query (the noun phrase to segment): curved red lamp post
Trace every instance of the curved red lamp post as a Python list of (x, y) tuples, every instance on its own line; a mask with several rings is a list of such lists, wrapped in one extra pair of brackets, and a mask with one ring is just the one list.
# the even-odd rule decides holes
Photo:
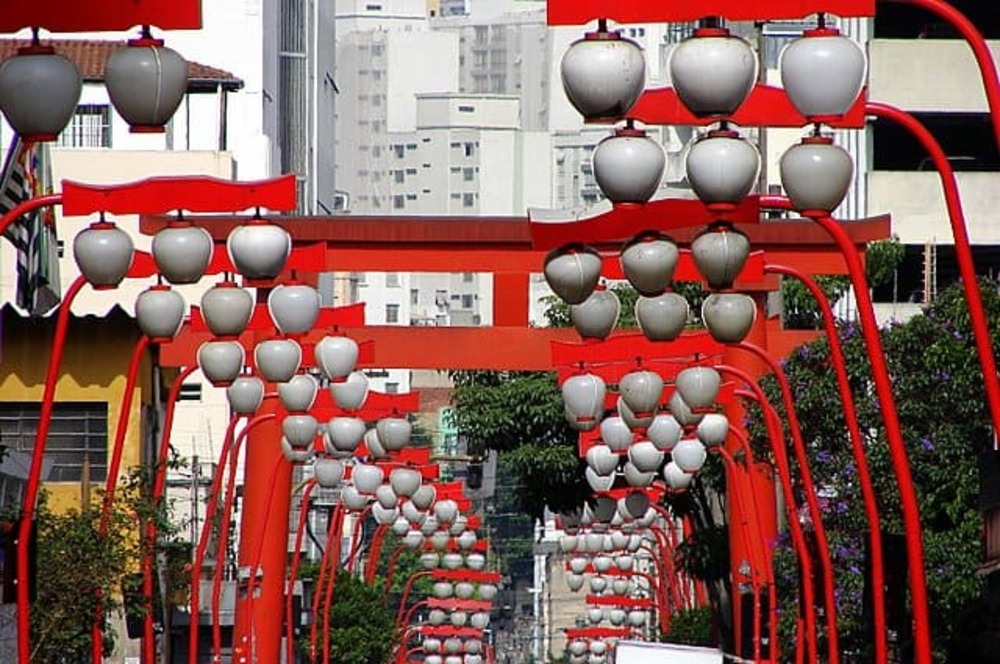
[(875, 626), (875, 664), (886, 664), (888, 655), (887, 633), (884, 596), (882, 590), (884, 586), (884, 560), (877, 500), (868, 465), (857, 415), (856, 405), (851, 390), (846, 363), (835, 320), (827, 298), (814, 279), (797, 269), (778, 265), (767, 265), (764, 271), (798, 279), (810, 292), (820, 309), (830, 349), (830, 354), (841, 398), (843, 411), (856, 467), (869, 530), (869, 545), (872, 565), (871, 580), (873, 615)]
[(403, 624), (403, 618), (406, 611), (406, 606), (413, 585), (418, 579), (433, 575), (431, 571), (417, 571), (408, 578), (404, 587), (397, 613), (396, 622), (397, 629), (401, 628)]
[[(816, 630), (813, 612), (815, 604), (811, 580), (813, 576), (813, 569), (804, 534), (796, 512), (791, 471), (786, 451), (781, 423), (760, 387), (749, 375), (737, 368), (725, 365), (717, 365), (714, 369), (733, 376), (747, 384), (751, 391), (736, 390), (736, 396), (747, 397), (759, 403), (765, 415), (765, 420), (772, 443), (772, 447), (788, 514), (789, 529), (793, 545), (797, 553), (805, 582), (802, 589), (805, 602), (806, 637), (811, 658), (814, 662), (818, 656)], [(837, 629), (834, 621), (833, 629)]]
[[(734, 345), (738, 349), (748, 351), (767, 365), (779, 383), (795, 454), (803, 487), (819, 550), (826, 553), (819, 556), (826, 600), (828, 637), (831, 652), (839, 653), (835, 610), (836, 604), (834, 593), (835, 588), (832, 562), (829, 556), (830, 549), (818, 501), (818, 496), (811, 472), (792, 393), (786, 374), (779, 364), (767, 353), (757, 345), (745, 341)], [(830, 661), (835, 664), (838, 660), (831, 657)]]
[[(333, 543), (333, 551), (331, 557), (331, 569), (328, 578), (323, 604), (323, 664), (330, 664), (330, 617), (334, 599), (334, 592), (338, 574), (340, 570), (340, 565), (342, 542), (342, 531), (347, 512), (346, 507), (335, 511), (334, 529), (335, 539)], [(314, 614), (314, 625), (318, 622)]]
[[(125, 438), (127, 433), (134, 392), (138, 377), (138, 373), (143, 356), (150, 342), (149, 337), (142, 335), (136, 343), (130, 360), (113, 443), (111, 459), (107, 471), (101, 518), (99, 524), (99, 537), (105, 537), (109, 526), (110, 514), (118, 481)], [(94, 664), (101, 664), (103, 657), (103, 637), (102, 639), (104, 612), (98, 589), (98, 600), (91, 632), (92, 644), (92, 660)]]
[[(376, 530), (372, 541), (370, 555), (369, 553), (370, 564), (366, 567), (364, 576), (365, 582), (369, 584), (373, 583), (377, 573), (378, 562), (381, 556), (381, 552), (387, 531), (382, 531)], [(390, 559), (390, 570), (391, 570), (395, 563)], [(392, 572), (389, 571), (387, 576), (391, 577)], [(396, 554), (394, 551), (393, 560)]]
[[(153, 579), (153, 550), (155, 545), (157, 528), (155, 520), (151, 519), (146, 525), (144, 537), (145, 541), (142, 563), (143, 585), (143, 596), (145, 604), (145, 612), (143, 626), (143, 656), (145, 664), (154, 664), (156, 652), (153, 613), (154, 586)], [(155, 470), (155, 476), (152, 491), (152, 500), (154, 507), (159, 507), (165, 493), (169, 444), (176, 407), (184, 381), (198, 368), (193, 364), (178, 373), (173, 382), (167, 400), (162, 432)]]
[(305, 483), (300, 504), (299, 517), (297, 525), (295, 542), (286, 592), (286, 611), (285, 615), (286, 627), (286, 662), (294, 662), (294, 625), (293, 604), (294, 586), (297, 579), (300, 565), (302, 544), (308, 519), (310, 497), (317, 484), (314, 478)]
[(310, 661), (315, 662), (317, 657), (318, 635), (321, 602), (323, 598), (327, 574), (333, 577), (334, 583), (340, 560), (333, 558), (334, 542), (339, 540), (340, 534), (338, 526), (342, 526), (342, 514), (346, 509), (342, 503), (338, 503), (334, 508), (328, 521), (327, 532), (327, 537), (316, 582), (313, 589), (312, 606), (312, 620), (310, 634)]

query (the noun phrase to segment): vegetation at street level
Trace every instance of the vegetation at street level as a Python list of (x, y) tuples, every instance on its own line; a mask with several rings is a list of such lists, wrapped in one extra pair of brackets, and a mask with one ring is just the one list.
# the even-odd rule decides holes
[[(941, 658), (966, 607), (980, 596), (981, 582), (976, 573), (982, 556), (979, 463), (995, 456), (967, 308), (960, 289), (952, 285), (921, 315), (881, 331), (920, 507), (934, 644)], [(823, 520), (829, 535), (838, 589), (836, 597), (841, 647), (848, 661), (868, 661), (872, 623), (865, 600), (867, 529), (855, 462), (850, 449), (826, 340), (822, 338), (798, 349), (784, 362), (807, 443), (811, 469), (822, 496)], [(873, 397), (869, 361), (857, 325), (845, 322), (840, 328), (871, 471), (877, 491), (882, 530), (897, 537), (903, 533), (898, 495), (878, 404)], [(798, 575), (787, 541), (783, 537), (775, 560), (784, 617), (793, 621)], [(909, 621), (904, 596), (890, 592), (886, 595), (890, 621), (899, 635), (901, 652), (907, 653)], [(990, 320), (1000, 320), (998, 283), (983, 281), (981, 289)], [(891, 583), (905, 584), (900, 552), (887, 557), (886, 576)], [(772, 403), (780, 404), (779, 392), (772, 381), (765, 382)], [(995, 612), (991, 625), (984, 628), (991, 639), (1000, 636)], [(1000, 342), (1000, 329), (993, 325), (994, 347)], [(761, 433), (760, 419), (754, 418), (754, 431)]]

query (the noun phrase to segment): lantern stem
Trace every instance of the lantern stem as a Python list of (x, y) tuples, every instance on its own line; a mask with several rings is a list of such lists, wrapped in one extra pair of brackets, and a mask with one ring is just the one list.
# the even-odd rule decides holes
[(723, 28), (721, 17), (715, 16), (709, 16), (703, 18), (698, 21), (698, 28)]
[(819, 12), (817, 15), (817, 28), (821, 30), (826, 29), (826, 22), (825, 13)]
[(39, 34), (40, 29), (38, 26), (34, 26), (31, 28), (32, 36), (32, 46), (36, 46), (40, 45)]
[(608, 33), (607, 24), (607, 19), (601, 17), (598, 21), (598, 33)]
[(140, 35), (142, 40), (152, 39), (151, 30), (150, 25), (142, 25), (140, 31)]

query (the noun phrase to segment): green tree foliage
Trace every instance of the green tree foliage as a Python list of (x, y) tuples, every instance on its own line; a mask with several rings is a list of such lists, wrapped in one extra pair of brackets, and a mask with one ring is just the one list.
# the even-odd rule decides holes
[[(337, 574), (333, 603), (330, 614), (330, 633), (329, 637), (330, 661), (340, 664), (382, 664), (388, 660), (395, 638), (395, 615), (383, 603), (382, 586), (380, 582), (370, 586), (351, 574), (341, 570)], [(308, 654), (309, 642), (308, 637), (299, 643), (303, 652)], [(315, 573), (316, 567), (304, 571), (311, 576)], [(321, 634), (318, 638), (322, 647)]]
[[(956, 285), (943, 292), (924, 314), (881, 331), (920, 507), (934, 645), (943, 651), (964, 607), (978, 596), (981, 584), (975, 573), (981, 557), (981, 518), (977, 507), (980, 489), (977, 460), (991, 439), (982, 386), (967, 309), (960, 289)], [(841, 647), (854, 657), (864, 657), (871, 642), (870, 621), (863, 613), (864, 571), (867, 529), (856, 465), (846, 435), (845, 423), (825, 338), (797, 349), (784, 364), (792, 389), (815, 480), (822, 494), (823, 520), (828, 532), (836, 575)], [(870, 468), (878, 498), (883, 531), (902, 535), (899, 494), (870, 377), (870, 367), (859, 329), (846, 322), (840, 329)], [(780, 596), (786, 600), (786, 617), (795, 613), (787, 603), (794, 597), (799, 578), (786, 539), (782, 539), (776, 561)], [(981, 288), (990, 320), (1000, 320), (1000, 300), (995, 282), (983, 282)], [(781, 402), (775, 383), (765, 381), (766, 390), (775, 405)], [(887, 560), (889, 573), (902, 568), (899, 560)], [(994, 324), (994, 346), (998, 344), (998, 327)], [(760, 434), (759, 418), (755, 418), (754, 428)]]

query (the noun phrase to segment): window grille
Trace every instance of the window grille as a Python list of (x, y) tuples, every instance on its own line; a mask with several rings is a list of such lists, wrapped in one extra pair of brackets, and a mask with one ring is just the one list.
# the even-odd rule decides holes
[[(107, 471), (108, 425), (108, 406), (106, 402), (56, 402), (47, 439), (45, 456), (54, 463), (48, 480), (58, 482), (76, 482), (82, 479), (85, 460), (89, 460), (89, 480), (96, 482), (105, 480)], [(9, 449), (29, 453), (33, 450), (40, 412), (40, 402), (0, 402), (0, 444)]]

